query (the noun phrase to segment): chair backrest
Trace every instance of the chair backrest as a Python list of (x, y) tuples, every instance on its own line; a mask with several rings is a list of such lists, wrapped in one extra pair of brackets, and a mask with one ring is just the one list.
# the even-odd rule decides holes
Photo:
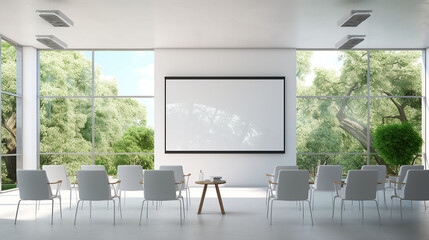
[(78, 184), (79, 196), (80, 200), (90, 200), (94, 201), (101, 200), (108, 200), (112, 199), (111, 196), (111, 188), (110, 188), (107, 174), (105, 170), (78, 170), (77, 174)]
[[(69, 178), (67, 175), (67, 173), (65, 165), (43, 165), (41, 169), (45, 170), (49, 181), (52, 182), (57, 182), (58, 180), (62, 180), (61, 186), (60, 189), (63, 190), (70, 190), (71, 188), (71, 183)], [(52, 187), (55, 191), (57, 185), (53, 185)]]
[(122, 180), (118, 188), (124, 191), (134, 191), (143, 190), (143, 185), (140, 184), (140, 181), (143, 181), (143, 170), (141, 165), (119, 165), (117, 170), (118, 176), (118, 180)]
[(404, 199), (409, 200), (429, 200), (429, 170), (413, 169), (409, 170), (408, 169), (405, 179), (406, 184), (403, 188), (403, 195)]
[(20, 198), (22, 200), (46, 200), (51, 199), (52, 193), (46, 172), (45, 170), (17, 170), (17, 178), (19, 190)]
[[(184, 177), (183, 167), (180, 165), (163, 165), (158, 168), (161, 170), (173, 170), (174, 172), (174, 174), (175, 182), (178, 183), (185, 180)], [(182, 191), (185, 187), (185, 184), (181, 184), (181, 189)]]
[(309, 174), (308, 170), (280, 170), (279, 173), (277, 190), (276, 199), (281, 200), (288, 200), (293, 201), (306, 200), (308, 199), (309, 181)]
[(383, 183), (381, 184), (377, 184), (377, 190), (382, 190), (385, 188), (385, 184), (384, 184), (386, 180), (385, 181), (386, 175), (386, 166), (384, 165), (365, 165), (360, 169), (365, 170), (377, 170), (378, 172), (378, 182)]
[(294, 170), (298, 170), (298, 166), (294, 165), (278, 165), (276, 166), (275, 167), (274, 172), (274, 176), (273, 181), (276, 182), (278, 181), (279, 172), (282, 170), (288, 170), (286, 169)]
[(334, 191), (335, 189), (333, 182), (333, 181), (337, 181), (341, 182), (342, 178), (342, 166), (340, 165), (319, 165), (318, 167), (317, 176), (315, 179), (315, 189), (323, 191)]
[(346, 200), (374, 200), (376, 197), (377, 188), (378, 172), (377, 170), (349, 170), (348, 173), (344, 192), (344, 196)]
[[(400, 167), (400, 170), (398, 174), (397, 182), (405, 182), (405, 177), (407, 173), (408, 170), (414, 169), (423, 170), (424, 168), (424, 166), (422, 165), (404, 165)], [(396, 187), (398, 190), (402, 189), (403, 185), (401, 184), (397, 184)]]
[(81, 170), (105, 170), (105, 166), (103, 165), (82, 165), (81, 168)]
[(144, 170), (144, 198), (147, 200), (161, 201), (164, 200), (176, 200), (176, 190), (174, 172), (173, 170)]

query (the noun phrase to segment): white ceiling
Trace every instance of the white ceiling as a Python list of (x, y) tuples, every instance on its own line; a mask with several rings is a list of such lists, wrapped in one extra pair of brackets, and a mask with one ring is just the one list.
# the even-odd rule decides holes
[[(339, 40), (348, 34), (367, 34), (366, 40), (357, 46), (361, 48), (429, 48), (429, 0), (264, 0), (85, 0), (1, 0), (0, 5), (0, 34), (22, 45), (46, 48), (35, 40), (35, 35), (54, 35), (68, 44), (69, 48), (80, 49), (132, 49), (155, 48), (323, 48), (332, 49)], [(72, 28), (54, 28), (36, 14), (35, 10), (60, 10), (75, 22)], [(337, 26), (337, 21), (351, 10), (373, 10), (373, 15), (357, 28), (341, 28)]]

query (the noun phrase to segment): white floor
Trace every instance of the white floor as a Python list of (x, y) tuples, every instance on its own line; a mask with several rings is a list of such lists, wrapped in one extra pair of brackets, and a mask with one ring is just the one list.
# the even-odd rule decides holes
[(273, 225), (270, 225), (265, 215), (265, 191), (261, 188), (234, 188), (222, 187), (221, 192), (224, 203), (226, 214), (221, 216), (214, 189), (209, 187), (201, 216), (196, 214), (201, 194), (202, 188), (191, 188), (192, 204), (187, 212), (186, 220), (182, 226), (179, 222), (179, 210), (177, 202), (164, 202), (160, 210), (155, 210), (155, 206), (150, 205), (148, 221), (144, 217), (141, 227), (138, 223), (142, 198), (142, 193), (128, 193), (121, 220), (118, 213), (116, 226), (113, 226), (113, 209), (111, 203), (108, 211), (105, 202), (93, 203), (93, 211), (91, 220), (89, 216), (89, 207), (86, 203), (83, 210), (79, 210), (77, 225), (73, 225), (75, 205), (74, 198), (71, 211), (69, 207), (68, 192), (63, 192), (63, 219), (59, 215), (58, 206), (55, 206), (54, 225), (50, 226), (50, 202), (43, 202), (35, 219), (35, 206), (33, 202), (26, 202), (21, 206), (17, 225), (13, 224), (18, 196), (17, 191), (0, 194), (0, 235), (2, 239), (80, 239), (124, 239), (233, 239), (237, 240), (244, 239), (327, 239), (331, 240), (340, 239), (384, 239), (388, 240), (403, 239), (429, 239), (429, 209), (425, 212), (423, 203), (415, 202), (412, 210), (409, 203), (404, 203), (404, 224), (400, 220), (398, 202), (394, 206), (393, 217), (390, 216), (390, 210), (385, 210), (381, 200), (380, 207), (382, 223), (379, 226), (375, 203), (365, 203), (365, 220), (361, 221), (361, 213), (356, 202), (352, 205), (347, 203), (342, 226), (340, 222), (339, 210), (334, 221), (331, 217), (332, 206), (331, 194), (319, 193), (316, 197), (316, 204), (314, 212), (314, 227), (311, 223), (308, 209), (306, 206), (304, 221), (301, 212), (295, 202), (287, 203), (275, 203)]

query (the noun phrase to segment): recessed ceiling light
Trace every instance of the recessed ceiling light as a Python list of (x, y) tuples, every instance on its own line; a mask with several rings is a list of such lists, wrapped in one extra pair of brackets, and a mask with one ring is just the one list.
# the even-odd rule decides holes
[(361, 42), (363, 41), (366, 36), (367, 35), (347, 35), (347, 36), (340, 40), (335, 46), (338, 49), (351, 49)]
[(338, 22), (338, 26), (343, 27), (355, 27), (357, 26), (364, 21), (371, 15), (372, 11), (373, 10), (351, 10), (349, 13), (340, 20)]
[(60, 11), (58, 10), (36, 10), (36, 11), (39, 15), (42, 18), (48, 22), (55, 27), (68, 27), (73, 26), (73, 22), (64, 14)]
[(48, 47), (56, 50), (63, 49), (67, 48), (67, 44), (62, 41), (56, 37), (52, 35), (36, 35), (36, 40)]

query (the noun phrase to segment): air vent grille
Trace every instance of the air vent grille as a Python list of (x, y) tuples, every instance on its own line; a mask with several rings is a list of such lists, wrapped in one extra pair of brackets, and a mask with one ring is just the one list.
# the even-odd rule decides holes
[(36, 35), (36, 40), (48, 47), (55, 50), (58, 50), (67, 48), (67, 44), (63, 42), (54, 36), (52, 35)]
[(356, 27), (368, 18), (369, 18), (372, 12), (372, 10), (352, 10), (349, 14), (342, 18), (338, 23), (339, 26), (342, 27)]
[(40, 17), (55, 27), (68, 27), (73, 26), (73, 22), (59, 10), (37, 10), (36, 12), (38, 13)]
[(336, 48), (339, 49), (351, 49), (353, 48), (361, 42), (363, 41), (366, 36), (367, 35), (347, 35), (346, 37), (341, 40), (336, 44)]

